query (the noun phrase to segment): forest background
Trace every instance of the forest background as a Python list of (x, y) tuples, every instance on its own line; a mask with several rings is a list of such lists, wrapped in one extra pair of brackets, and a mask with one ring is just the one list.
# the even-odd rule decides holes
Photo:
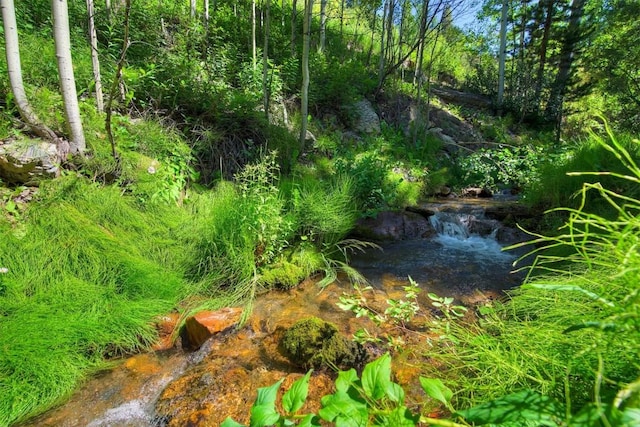
[[(104, 361), (146, 349), (157, 339), (152, 320), (162, 313), (239, 305), (250, 307), (255, 295), (268, 289), (293, 287), (310, 274), (321, 271), (330, 282), (340, 270), (353, 274), (346, 258), (347, 237), (359, 217), (412, 205), (426, 196), (473, 187), (521, 192), (523, 201), (542, 210), (565, 206), (528, 225), (549, 247), (528, 283), (476, 325), (454, 328), (459, 350), (442, 355), (452, 363), (472, 364), (473, 368), (445, 379), (456, 391), (455, 407), (469, 407), (525, 389), (557, 400), (562, 410), (551, 418), (578, 425), (620, 425), (638, 420), (638, 224), (638, 133), (640, 126), (640, 6), (637, 1), (483, 1), (474, 32), (457, 28), (456, 20), (472, 3), (452, 0), (319, 1), (159, 1), (53, 2), (1, 0), (5, 61), (0, 64), (0, 152), (7, 159), (10, 147), (50, 153), (52, 181), (3, 173), (0, 183), (0, 425), (10, 425), (44, 411), (68, 396), (85, 376), (105, 366)], [(432, 129), (439, 109), (474, 127), (483, 142), (454, 149)], [(382, 116), (379, 132), (352, 134), (360, 113), (355, 105), (366, 98)], [(440, 96), (449, 88), (485, 96), (484, 108), (445, 102)], [(402, 119), (399, 104), (411, 108), (411, 119)], [(534, 399), (534, 414), (550, 409)], [(481, 397), (468, 391), (486, 384)], [(499, 376), (488, 365), (505, 367)]]

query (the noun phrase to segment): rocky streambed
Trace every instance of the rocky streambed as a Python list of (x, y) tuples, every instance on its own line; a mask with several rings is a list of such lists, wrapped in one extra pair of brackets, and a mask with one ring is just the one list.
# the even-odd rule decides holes
[[(393, 337), (401, 345), (395, 349), (394, 377), (406, 389), (408, 402), (419, 403), (424, 398), (417, 380), (421, 363), (425, 363), (426, 345), (435, 338), (427, 326), (434, 309), (426, 294), (430, 292), (453, 297), (472, 309), (488, 299), (499, 298), (503, 290), (519, 285), (521, 277), (509, 273), (517, 255), (501, 251), (503, 245), (527, 238), (516, 230), (503, 226), (492, 211), (499, 212), (503, 219), (521, 207), (509, 207), (492, 201), (428, 203), (401, 213), (383, 213), (360, 224), (359, 235), (377, 240), (382, 248), (354, 255), (352, 263), (369, 280), (373, 288), (365, 293), (367, 306), (383, 313), (389, 299), (403, 299), (410, 275), (422, 290), (416, 299), (422, 310), (404, 329), (390, 323), (378, 326), (365, 317), (358, 318), (336, 305), (344, 294), (353, 294), (353, 287), (345, 277), (322, 289), (310, 278), (294, 289), (273, 292), (258, 297), (248, 323), (239, 328), (237, 323), (240, 312), (233, 309), (211, 314), (215, 321), (213, 336), (203, 343), (189, 343), (198, 350), (172, 348), (138, 355), (122, 361), (114, 368), (90, 379), (65, 404), (24, 425), (30, 426), (217, 426), (229, 416), (242, 423), (248, 423), (249, 409), (256, 396), (256, 388), (270, 385), (284, 377), (283, 390), (307, 371), (293, 364), (282, 353), (281, 338), (285, 330), (296, 322), (312, 315), (334, 324), (348, 338), (363, 328), (375, 336)], [(317, 411), (321, 396), (332, 392), (334, 376), (330, 370), (320, 370), (311, 375), (308, 404), (302, 411)], [(372, 358), (388, 349), (382, 345), (370, 347)], [(201, 339), (183, 334), (181, 341), (188, 347), (189, 342)]]

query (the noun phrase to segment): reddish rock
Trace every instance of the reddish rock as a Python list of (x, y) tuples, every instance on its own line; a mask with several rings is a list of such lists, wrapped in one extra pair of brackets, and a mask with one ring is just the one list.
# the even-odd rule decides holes
[(155, 351), (160, 351), (167, 350), (173, 347), (176, 336), (175, 332), (180, 318), (180, 313), (169, 313), (159, 318), (156, 322), (156, 329), (157, 329), (159, 338), (157, 343), (151, 348)]
[(196, 350), (208, 339), (213, 335), (228, 329), (238, 324), (242, 314), (242, 308), (225, 308), (215, 311), (202, 311), (193, 316), (187, 318), (185, 324), (183, 334), (183, 347)]

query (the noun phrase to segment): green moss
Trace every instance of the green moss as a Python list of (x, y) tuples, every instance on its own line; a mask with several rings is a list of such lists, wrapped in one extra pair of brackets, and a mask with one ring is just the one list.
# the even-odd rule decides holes
[(275, 264), (262, 273), (262, 280), (264, 284), (271, 286), (276, 286), (284, 288), (291, 288), (297, 285), (306, 277), (306, 273), (302, 267), (287, 261), (282, 261)]
[(335, 325), (315, 317), (309, 317), (296, 323), (285, 332), (281, 342), (284, 353), (291, 362), (306, 369), (326, 367), (346, 369), (356, 366), (365, 360), (364, 351), (359, 345), (342, 336)]

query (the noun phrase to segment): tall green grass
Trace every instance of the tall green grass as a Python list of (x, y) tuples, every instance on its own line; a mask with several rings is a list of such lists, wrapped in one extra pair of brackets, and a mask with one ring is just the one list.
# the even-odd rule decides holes
[(45, 410), (73, 391), (80, 380), (89, 372), (103, 366), (103, 359), (142, 350), (155, 340), (156, 333), (152, 325), (153, 318), (174, 308), (185, 292), (180, 251), (172, 239), (173, 228), (181, 219), (178, 209), (153, 208), (148, 211), (140, 210), (116, 188), (103, 188), (74, 177), (67, 177), (44, 187), (40, 193), (41, 200), (27, 211), (27, 221), (18, 229), (1, 220), (0, 265), (9, 271), (3, 274), (0, 293), (0, 425), (7, 425)]
[[(615, 425), (615, 418), (606, 419), (609, 415), (629, 405), (637, 407), (638, 377), (640, 373), (640, 240), (640, 200), (634, 197), (635, 191), (624, 193), (605, 188), (598, 180), (616, 184), (613, 188), (637, 188), (640, 183), (640, 171), (633, 150), (638, 150), (638, 140), (622, 143), (610, 133), (605, 137), (591, 136), (593, 142), (619, 163), (614, 172), (602, 171), (587, 174), (594, 179), (584, 184), (576, 208), (559, 208), (569, 220), (556, 236), (537, 236), (537, 257), (523, 286), (510, 294), (509, 300), (479, 309), (479, 321), (470, 326), (454, 325), (450, 340), (428, 355), (447, 368), (448, 379), (459, 390), (457, 394), (458, 406), (463, 407), (500, 397), (521, 389), (531, 389), (556, 398), (565, 404), (568, 419), (581, 408), (591, 408), (602, 415), (603, 425)], [(593, 213), (593, 200), (597, 212), (606, 211), (606, 215)], [(560, 247), (565, 255), (554, 255)], [(607, 209), (602, 210), (602, 203), (607, 203)]]

